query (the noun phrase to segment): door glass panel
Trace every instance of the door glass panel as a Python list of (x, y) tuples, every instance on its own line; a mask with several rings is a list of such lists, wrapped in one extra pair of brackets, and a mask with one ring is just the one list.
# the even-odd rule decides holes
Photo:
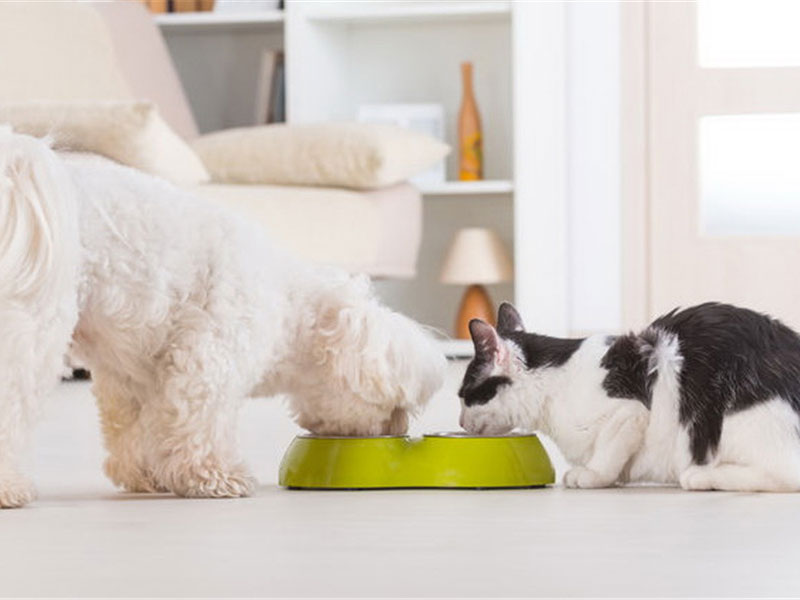
[(715, 68), (736, 67), (775, 67), (800, 65), (800, 3), (796, 0), (698, 0), (697, 5), (698, 60), (701, 67)]
[(714, 235), (800, 235), (800, 113), (784, 114), (733, 115), (702, 117), (699, 122), (700, 224), (702, 233)]

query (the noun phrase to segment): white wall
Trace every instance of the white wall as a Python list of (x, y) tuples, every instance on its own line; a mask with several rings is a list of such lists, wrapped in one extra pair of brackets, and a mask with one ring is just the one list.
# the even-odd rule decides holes
[(514, 128), (515, 150), (515, 185), (516, 299), (530, 328), (551, 335), (583, 334), (618, 330), (621, 325), (621, 309), (620, 94), (619, 5), (609, 2), (567, 2), (563, 3), (514, 3), (513, 8), (515, 77)]
[(567, 3), (567, 191), (569, 234), (569, 309), (570, 327), (573, 332), (615, 331), (621, 327), (621, 216), (620, 189), (620, 90), (619, 4), (604, 2)]

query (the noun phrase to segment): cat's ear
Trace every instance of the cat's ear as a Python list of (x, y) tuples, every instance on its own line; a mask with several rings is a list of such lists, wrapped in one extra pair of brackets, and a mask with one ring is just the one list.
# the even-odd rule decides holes
[(524, 331), (524, 325), (518, 312), (511, 303), (503, 302), (500, 306), (498, 311), (497, 326), (497, 330), (502, 333), (508, 333)]
[(500, 339), (494, 327), (482, 320), (478, 319), (472, 319), (469, 323), (469, 328), (475, 350), (475, 356), (492, 360), (500, 353)]

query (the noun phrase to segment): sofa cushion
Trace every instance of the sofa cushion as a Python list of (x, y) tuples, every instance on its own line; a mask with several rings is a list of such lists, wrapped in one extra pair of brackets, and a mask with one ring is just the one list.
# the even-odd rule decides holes
[(209, 177), (202, 163), (189, 146), (174, 133), (162, 119), (153, 104), (146, 102), (60, 102), (42, 101), (13, 104), (0, 104), (0, 123), (9, 123), (16, 131), (39, 137), (49, 136), (55, 148), (59, 149), (99, 154), (123, 164), (164, 178), (177, 184), (195, 184), (208, 181)]
[(260, 224), (277, 244), (306, 259), (339, 266), (354, 272), (366, 273), (374, 277), (408, 278), (414, 276), (421, 241), (422, 203), (420, 192), (408, 183), (372, 191), (357, 191), (338, 188), (223, 184), (205, 184), (192, 188), (195, 192)]
[(374, 189), (399, 183), (426, 169), (440, 160), (450, 151), (447, 145), (429, 136), (392, 126), (355, 123), (325, 123), (304, 125), (276, 125), (231, 129), (202, 136), (192, 144), (216, 182), (266, 184), (333, 186), (361, 189)]

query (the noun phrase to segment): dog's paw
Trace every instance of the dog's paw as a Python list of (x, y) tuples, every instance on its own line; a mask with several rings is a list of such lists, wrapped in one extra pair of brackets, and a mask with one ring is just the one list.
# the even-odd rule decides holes
[(598, 488), (607, 487), (610, 483), (597, 472), (585, 467), (575, 467), (566, 472), (564, 479), (564, 486), (570, 488)]
[(703, 466), (693, 465), (684, 470), (679, 479), (680, 486), (686, 490), (702, 491), (714, 489), (713, 483), (710, 476), (710, 468)]
[(16, 508), (24, 506), (36, 498), (36, 494), (35, 489), (31, 481), (22, 475), (15, 474), (6, 475), (0, 476), (0, 508)]
[(184, 497), (205, 498), (230, 498), (251, 496), (254, 491), (258, 481), (242, 467), (227, 469), (216, 467), (202, 468), (192, 467), (185, 472), (178, 474), (172, 478), (172, 484), (168, 486), (173, 493)]
[(104, 466), (104, 471), (109, 479), (117, 486), (128, 492), (135, 493), (151, 493), (168, 492), (167, 488), (157, 482), (152, 474), (145, 471), (137, 465), (123, 462), (111, 456), (106, 459)]

